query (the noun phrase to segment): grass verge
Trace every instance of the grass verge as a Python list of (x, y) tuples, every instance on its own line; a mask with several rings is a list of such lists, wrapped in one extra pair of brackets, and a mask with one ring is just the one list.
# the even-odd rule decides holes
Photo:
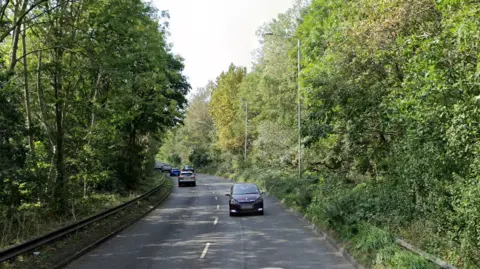
[(69, 204), (69, 213), (60, 215), (44, 205), (33, 205), (23, 206), (12, 212), (0, 205), (0, 249), (4, 249), (41, 235), (110, 208), (115, 207), (136, 197), (150, 190), (159, 184), (161, 179), (158, 173), (153, 173), (155, 174), (139, 184), (136, 191), (122, 194), (116, 193), (94, 193), (84, 197), (71, 197), (68, 202)]
[(42, 246), (30, 252), (16, 258), (15, 261), (5, 262), (0, 265), (0, 269), (42, 269), (53, 268), (67, 259), (72, 256), (101, 239), (131, 222), (149, 211), (170, 192), (173, 187), (172, 181), (167, 177), (160, 173), (155, 176), (159, 180), (165, 180), (163, 184), (164, 188), (162, 188), (156, 193), (128, 207), (123, 210), (104, 219), (94, 223), (67, 236), (50, 244)]
[(368, 268), (381, 269), (399, 268), (403, 269), (432, 269), (440, 267), (400, 247), (395, 243), (394, 236), (385, 230), (376, 227), (364, 221), (348, 221), (348, 214), (353, 214), (357, 212), (345, 212), (338, 208), (338, 199), (345, 203), (356, 203), (347, 193), (342, 193), (338, 190), (319, 190), (322, 179), (314, 175), (305, 174), (300, 183), (295, 171), (269, 169), (247, 168), (235, 172), (221, 171), (214, 171), (214, 174), (232, 179), (239, 182), (253, 182), (289, 207), (305, 215), (313, 223), (342, 245), (357, 262)]

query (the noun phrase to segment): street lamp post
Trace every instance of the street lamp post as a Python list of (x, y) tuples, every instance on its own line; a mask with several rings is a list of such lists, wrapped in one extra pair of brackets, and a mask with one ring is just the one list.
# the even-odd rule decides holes
[(248, 101), (245, 100), (245, 105), (246, 103), (245, 110), (246, 115), (245, 124), (245, 147), (244, 154), (245, 162), (247, 162), (248, 144)]
[[(297, 65), (298, 69), (297, 74), (297, 112), (298, 134), (298, 176), (300, 180), (301, 178), (302, 157), (301, 144), (301, 105), (300, 98), (301, 100), (300, 89), (300, 83), (301, 61), (300, 63), (301, 55), (301, 43), (300, 39), (297, 39)], [(266, 36), (277, 36), (284, 37), (280, 35), (277, 35), (271, 32), (268, 32), (263, 35)]]
[(244, 154), (244, 158), (245, 162), (247, 161), (248, 145), (248, 101), (242, 98), (240, 98), (241, 100), (245, 102), (245, 114), (246, 112), (245, 119), (245, 137)]
[(298, 39), (297, 44), (297, 63), (298, 67), (297, 78), (297, 112), (298, 134), (298, 167), (299, 179), (301, 179), (301, 170), (302, 160), (301, 141), (301, 112), (300, 91), (300, 79), (301, 65), (300, 61), (301, 57), (300, 50), (301, 46), (300, 39)]

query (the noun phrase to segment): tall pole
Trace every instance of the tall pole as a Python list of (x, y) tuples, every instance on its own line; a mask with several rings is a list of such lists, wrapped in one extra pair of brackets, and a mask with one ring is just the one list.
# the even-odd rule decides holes
[(302, 159), (301, 144), (301, 113), (300, 92), (300, 79), (301, 65), (300, 61), (301, 57), (300, 50), (301, 46), (300, 39), (298, 39), (297, 46), (297, 62), (298, 66), (297, 79), (297, 99), (298, 109), (297, 107), (298, 113), (298, 120), (297, 118), (298, 124), (298, 174), (300, 180), (301, 178), (301, 163)]
[[(301, 170), (302, 172), (301, 165), (302, 158), (301, 145), (301, 104), (300, 99), (301, 101), (300, 88), (300, 83), (301, 61), (300, 63), (301, 55), (301, 43), (299, 38), (297, 41), (297, 63), (298, 67), (297, 78), (297, 108), (298, 116), (297, 120), (298, 124), (298, 175), (300, 180), (301, 178)], [(268, 32), (263, 35), (267, 36), (275, 36), (275, 34), (271, 32)]]
[(245, 147), (244, 156), (245, 162), (247, 161), (247, 157), (248, 147), (247, 148), (248, 142), (248, 101), (245, 100), (246, 106), (246, 111), (245, 128)]

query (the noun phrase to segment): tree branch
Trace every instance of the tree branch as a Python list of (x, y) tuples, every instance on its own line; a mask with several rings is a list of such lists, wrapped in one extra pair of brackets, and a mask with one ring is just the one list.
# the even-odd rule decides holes
[(4, 7), (3, 5), (0, 12), (0, 24), (3, 20), (3, 18), (7, 7), (10, 1), (11, 0), (6, 0), (5, 5), (4, 3)]
[(50, 50), (55, 48), (42, 48), (44, 49), (39, 49), (28, 52), (20, 57), (16, 59), (16, 61), (20, 61), (21, 60), (26, 56), (30, 55), (30, 54), (39, 52), (44, 51)]
[(15, 60), (15, 63), (19, 61), (25, 57), (26, 56), (30, 54), (42, 51), (45, 51), (54, 49), (58, 48), (62, 48), (66, 51), (71, 52), (73, 54), (79, 54), (85, 56), (86, 56), (86, 54), (81, 52), (74, 52), (73, 50), (65, 48), (61, 46), (55, 46), (55, 47), (39, 49), (31, 51), (20, 57)]
[[(14, 16), (14, 20), (17, 20), (18, 24), (16, 26), (13, 31), (12, 41), (11, 58), (11, 62), (9, 68), (9, 73), (13, 72), (15, 68), (17, 61), (17, 53), (18, 45), (21, 29), (21, 24), (22, 20), (21, 18), (17, 18), (18, 12), (18, 4), (15, 5)], [(27, 4), (27, 0), (23, 0), (25, 1), (22, 3), (21, 12), (21, 13), (25, 13), (26, 8)]]
[(25, 16), (37, 6), (48, 0), (38, 0), (32, 4), (26, 11), (22, 13), (13, 25), (4, 33), (0, 36), (0, 43), (4, 41), (4, 40), (22, 21)]

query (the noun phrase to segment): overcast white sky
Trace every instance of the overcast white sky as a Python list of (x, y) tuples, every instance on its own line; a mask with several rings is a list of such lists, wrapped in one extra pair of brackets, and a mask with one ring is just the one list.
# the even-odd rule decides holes
[(168, 41), (173, 44), (173, 52), (179, 54), (185, 59), (185, 67), (184, 74), (188, 77), (193, 91), (198, 87), (204, 87), (209, 80), (213, 80), (232, 63), (239, 65), (250, 67), (252, 59), (252, 51), (259, 46), (255, 32), (263, 23), (271, 20), (294, 5), (292, 0), (153, 0), (153, 4), (160, 10), (170, 10), (170, 36)]

